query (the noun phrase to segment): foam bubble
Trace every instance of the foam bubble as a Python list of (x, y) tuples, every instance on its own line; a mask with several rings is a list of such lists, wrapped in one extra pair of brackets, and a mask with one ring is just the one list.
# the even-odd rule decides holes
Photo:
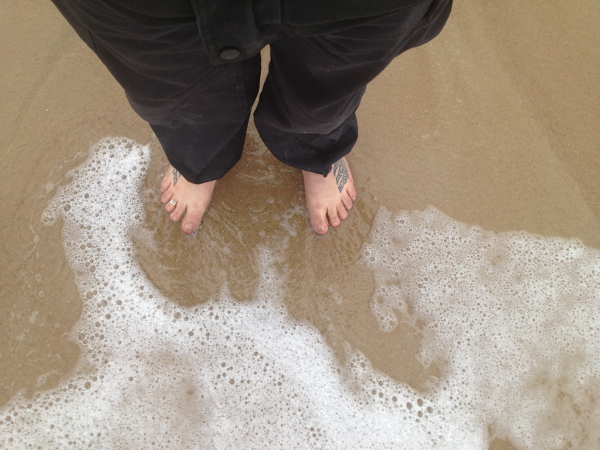
[(407, 321), (424, 324), (421, 356), (424, 366), (436, 361), (446, 368), (441, 385), (454, 401), (473, 411), (482, 426), (490, 426), (495, 434), (523, 448), (600, 448), (600, 434), (595, 424), (600, 423), (600, 410), (595, 406), (600, 398), (600, 345), (598, 340), (600, 325), (600, 252), (586, 247), (579, 241), (536, 236), (521, 232), (495, 234), (454, 221), (430, 206), (423, 212), (402, 212), (393, 216), (382, 208), (378, 213), (371, 234), (371, 242), (363, 248), (365, 262), (375, 270), (377, 288), (372, 303), (372, 309), (383, 330), (392, 330), (397, 322), (395, 310)]
[[(420, 395), (373, 371), (367, 360), (358, 353), (353, 354), (346, 372), (337, 367), (333, 353), (317, 330), (290, 319), (281, 301), (280, 276), (272, 269), (273, 258), (266, 248), (259, 252), (261, 282), (254, 302), (235, 302), (224, 287), (220, 296), (195, 309), (181, 307), (165, 299), (148, 280), (136, 262), (129, 231), (144, 218), (138, 192), (149, 158), (149, 150), (123, 138), (103, 140), (92, 148), (89, 160), (72, 172), (73, 182), (59, 190), (44, 214), (43, 223), (52, 224), (62, 216), (64, 244), (84, 305), (82, 316), (70, 336), (82, 348), (82, 358), (72, 377), (63, 381), (58, 388), (36, 394), (32, 401), (19, 395), (2, 409), (7, 418), (1, 421), (3, 445), (12, 448), (150, 448), (154, 447), (191, 448), (339, 447), (401, 448), (410, 436), (425, 447), (441, 439), (450, 427), (428, 419), (426, 407), (407, 410), (406, 404), (417, 404)], [(464, 442), (459, 429), (448, 442)]]
[[(72, 172), (72, 183), (59, 189), (43, 217), (48, 225), (63, 217), (64, 247), (84, 303), (81, 318), (70, 336), (82, 348), (82, 357), (72, 376), (53, 389), (35, 394), (33, 400), (18, 394), (0, 412), (0, 447), (14, 449), (113, 448), (302, 448), (487, 449), (490, 426), (522, 448), (561, 448), (571, 441), (576, 448), (595, 448), (598, 441), (590, 424), (598, 416), (590, 401), (597, 392), (598, 325), (596, 305), (600, 266), (597, 253), (573, 241), (545, 239), (521, 233), (496, 236), (452, 221), (435, 210), (394, 216), (380, 211), (375, 223), (370, 244), (364, 247), (365, 262), (374, 268), (378, 285), (372, 308), (386, 330), (395, 325), (397, 308), (410, 320), (424, 321), (423, 363), (447, 359), (444, 377), (425, 395), (374, 370), (363, 354), (348, 348), (348, 365), (340, 368), (322, 336), (308, 324), (295, 322), (283, 307), (280, 275), (273, 268), (273, 257), (267, 248), (259, 249), (257, 262), (262, 276), (253, 301), (235, 302), (224, 285), (221, 294), (199, 307), (185, 308), (168, 301), (147, 279), (137, 263), (129, 231), (145, 218), (138, 191), (149, 161), (149, 149), (121, 137), (101, 141), (91, 149), (89, 160)], [(561, 411), (547, 409), (549, 391), (557, 399), (560, 392), (571, 395), (578, 407), (590, 403), (578, 423), (585, 433), (570, 434), (552, 421)], [(408, 316), (408, 303), (415, 311)], [(576, 440), (585, 434), (589, 441)]]

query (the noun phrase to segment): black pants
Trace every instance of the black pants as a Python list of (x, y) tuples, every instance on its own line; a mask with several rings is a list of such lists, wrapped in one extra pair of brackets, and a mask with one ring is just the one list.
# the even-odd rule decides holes
[[(150, 124), (172, 165), (190, 182), (200, 183), (221, 178), (241, 157), (250, 111), (259, 89), (260, 71), (260, 55), (241, 61), (215, 66), (207, 59), (192, 10), (171, 6), (167, 15), (155, 17), (128, 10), (107, 0), (52, 0), (84, 41), (92, 48), (123, 88), (133, 109)], [(270, 44), (271, 56), (269, 71), (254, 117), (256, 127), (262, 139), (276, 158), (292, 167), (326, 175), (334, 162), (349, 153), (357, 140), (358, 132), (355, 113), (367, 85), (397, 56), (408, 49), (424, 44), (439, 34), (450, 13), (452, 0), (431, 0), (376, 21), (331, 34), (309, 37), (294, 35), (279, 38)]]

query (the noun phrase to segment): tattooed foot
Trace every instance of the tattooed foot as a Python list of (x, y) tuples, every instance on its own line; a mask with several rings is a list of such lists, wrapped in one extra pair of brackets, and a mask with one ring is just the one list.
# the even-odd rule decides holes
[(311, 227), (315, 233), (322, 235), (327, 232), (329, 225), (336, 227), (340, 225), (341, 221), (348, 217), (348, 213), (356, 199), (356, 191), (354, 186), (353, 179), (346, 160), (343, 158), (333, 164), (331, 172), (326, 177), (307, 171), (303, 171), (305, 190), (306, 203), (309, 213)]
[(165, 204), (165, 209), (169, 214), (170, 219), (174, 222), (182, 221), (182, 230), (186, 233), (192, 233), (197, 230), (202, 220), (202, 218), (210, 202), (216, 181), (212, 181), (200, 184), (194, 184), (189, 182), (174, 168), (170, 166), (162, 180), (160, 187), (162, 204)]

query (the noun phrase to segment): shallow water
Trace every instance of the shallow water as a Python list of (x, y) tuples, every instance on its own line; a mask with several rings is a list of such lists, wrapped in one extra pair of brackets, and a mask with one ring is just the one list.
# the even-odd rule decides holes
[[(300, 446), (426, 448), (597, 448), (598, 353), (597, 340), (599, 218), (600, 122), (600, 12), (593, 1), (559, 6), (538, 2), (491, 5), (460, 1), (442, 35), (428, 46), (406, 53), (371, 84), (359, 111), (361, 138), (349, 160), (358, 184), (360, 200), (346, 224), (321, 239), (310, 233), (303, 204), (300, 174), (276, 163), (250, 128), (243, 161), (219, 184), (204, 227), (194, 237), (185, 236), (164, 216), (154, 190), (166, 163), (149, 128), (132, 113), (119, 88), (48, 3), (6, 1), (0, 7), (1, 65), (0, 196), (6, 211), (0, 231), (0, 398), (3, 441), (0, 448), (28, 448), (16, 442), (36, 443), (43, 430), (56, 441), (54, 449), (92, 440), (98, 448), (142, 448), (179, 440), (187, 448), (228, 447), (228, 439)], [(115, 197), (117, 217), (131, 222), (130, 235), (110, 226), (92, 235), (68, 233), (69, 227), (90, 218), (72, 209), (50, 227), (42, 221), (78, 178), (64, 175), (85, 163), (90, 145), (115, 134), (149, 145), (151, 159), (139, 181)], [(120, 279), (114, 266), (78, 264), (77, 258), (103, 258), (122, 262), (137, 277)], [(84, 197), (78, 205), (101, 206), (100, 220), (109, 217), (115, 192), (106, 191), (92, 202)], [(109, 235), (123, 244), (99, 249), (92, 243)], [(245, 375), (267, 369), (267, 376), (254, 379)], [(85, 181), (77, 195), (93, 194)], [(71, 251), (65, 241), (86, 245)], [(117, 295), (98, 298), (112, 286)], [(212, 333), (202, 346), (201, 331)]]
[[(58, 190), (41, 219), (49, 227), (62, 218), (64, 248), (83, 302), (81, 318), (68, 337), (83, 351), (73, 374), (63, 379), (56, 388), (28, 397), (19, 394), (3, 407), (2, 434), (5, 448), (148, 448), (165, 444), (179, 448), (314, 448), (445, 448), (486, 449), (493, 438), (507, 439), (518, 448), (596, 448), (599, 442), (597, 401), (600, 390), (600, 304), (600, 253), (574, 240), (541, 237), (522, 232), (496, 234), (452, 220), (434, 208), (392, 215), (381, 206), (356, 263), (373, 269), (375, 287), (370, 306), (384, 333), (395, 329), (400, 318), (420, 330), (422, 337), (418, 359), (425, 368), (436, 362), (441, 374), (428, 380), (421, 392), (372, 368), (369, 358), (346, 343), (345, 364), (340, 364), (324, 337), (312, 325), (291, 318), (283, 300), (289, 236), (271, 234), (255, 245), (253, 255), (259, 278), (253, 295), (235, 300), (226, 280), (209, 300), (197, 306), (177, 305), (153, 285), (139, 265), (129, 232), (146, 219), (139, 193), (149, 165), (150, 149), (123, 138), (112, 138), (92, 146), (89, 159), (71, 172), (72, 182)], [(341, 306), (346, 298), (332, 287), (329, 295)], [(289, 223), (279, 225), (293, 237)]]

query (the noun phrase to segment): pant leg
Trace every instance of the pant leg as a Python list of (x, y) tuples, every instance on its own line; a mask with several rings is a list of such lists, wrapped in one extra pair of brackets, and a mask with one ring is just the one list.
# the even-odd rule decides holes
[(133, 109), (151, 125), (171, 164), (190, 182), (200, 183), (220, 178), (239, 160), (242, 152), (250, 110), (258, 91), (260, 72), (260, 55), (243, 61), (213, 67), (206, 55), (191, 6), (187, 11), (185, 2), (180, 2), (180, 8), (170, 8), (171, 16), (154, 17), (143, 12), (129, 10), (111, 0), (52, 0), (82, 38), (99, 57), (124, 90)]
[(295, 36), (279, 38), (271, 44), (271, 60), (267, 77), (254, 118), (256, 126), (263, 140), (274, 156), (284, 163), (296, 168), (326, 175), (331, 169), (332, 164), (350, 152), (358, 137), (358, 130), (355, 112), (359, 105), (367, 84), (372, 80), (397, 56), (408, 49), (424, 44), (439, 34), (449, 16), (452, 0), (432, 0), (374, 22), (331, 34), (313, 37)]

